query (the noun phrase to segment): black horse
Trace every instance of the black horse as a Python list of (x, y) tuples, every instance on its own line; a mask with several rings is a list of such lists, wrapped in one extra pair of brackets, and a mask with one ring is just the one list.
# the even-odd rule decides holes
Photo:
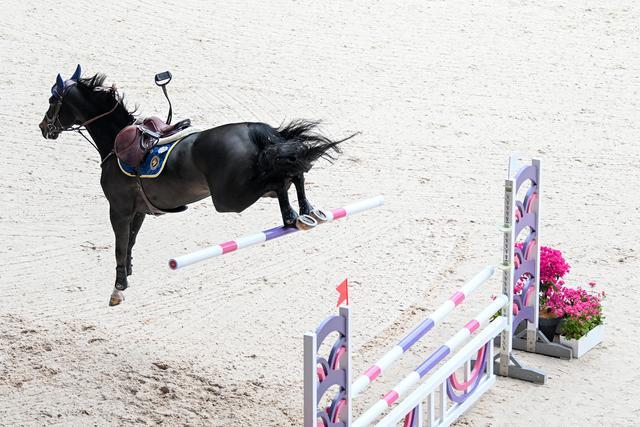
[(126, 108), (115, 87), (104, 87), (105, 76), (99, 73), (90, 78), (81, 78), (79, 65), (72, 77), (66, 81), (58, 74), (45, 116), (39, 126), (45, 139), (55, 139), (64, 131), (86, 128), (101, 156), (101, 185), (110, 206), (110, 219), (115, 235), (116, 276), (115, 288), (108, 303), (112, 306), (124, 301), (123, 291), (128, 287), (127, 278), (132, 272), (131, 254), (137, 235), (147, 214), (153, 214), (151, 206), (170, 211), (211, 196), (217, 212), (242, 212), (262, 196), (277, 196), (284, 226), (295, 227), (299, 215), (289, 204), (288, 190), (292, 182), (297, 192), (300, 215), (313, 215), (315, 211), (305, 194), (304, 175), (316, 160), (323, 157), (333, 160), (332, 152), (340, 153), (339, 144), (353, 136), (340, 140), (331, 140), (316, 131), (317, 122), (298, 120), (277, 128), (261, 123), (238, 123), (222, 125), (189, 135), (174, 148), (161, 175), (157, 178), (144, 180), (143, 191), (138, 184), (138, 179), (125, 175), (119, 168), (114, 151), (114, 139), (121, 130), (135, 121), (133, 113)]

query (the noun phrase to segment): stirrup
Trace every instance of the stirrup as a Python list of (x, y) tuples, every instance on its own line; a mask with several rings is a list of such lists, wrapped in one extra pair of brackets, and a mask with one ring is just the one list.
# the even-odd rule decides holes
[(300, 230), (308, 230), (318, 225), (318, 223), (313, 217), (309, 215), (304, 214), (297, 217), (296, 222), (296, 227)]

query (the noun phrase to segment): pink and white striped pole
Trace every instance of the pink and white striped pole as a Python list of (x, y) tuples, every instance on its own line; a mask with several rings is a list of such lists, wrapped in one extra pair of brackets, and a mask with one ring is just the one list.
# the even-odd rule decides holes
[[(208, 259), (232, 252), (290, 234), (300, 231), (296, 228), (290, 227), (279, 226), (256, 233), (244, 236), (237, 239), (225, 242), (188, 254), (170, 259), (169, 262), (169, 267), (174, 270)], [(375, 197), (359, 201), (346, 206), (328, 211), (324, 211), (328, 217), (327, 222), (333, 221), (348, 216), (354, 215), (364, 211), (384, 205), (384, 197), (380, 195)]]
[(427, 358), (413, 371), (409, 374), (357, 419), (353, 422), (352, 427), (363, 427), (372, 424), (374, 420), (386, 410), (392, 406), (398, 399), (404, 395), (414, 386), (430, 371), (449, 354), (455, 351), (477, 330), (487, 325), (495, 314), (504, 306), (508, 303), (508, 299), (506, 295), (499, 295), (491, 304), (486, 307), (453, 336)]
[(353, 399), (363, 392), (369, 384), (377, 378), (381, 373), (392, 365), (396, 361), (412, 346), (427, 333), (440, 323), (460, 304), (473, 293), (494, 274), (495, 268), (492, 266), (487, 266), (469, 281), (459, 290), (453, 293), (449, 299), (399, 341), (399, 343), (391, 349), (353, 382), (351, 391)]

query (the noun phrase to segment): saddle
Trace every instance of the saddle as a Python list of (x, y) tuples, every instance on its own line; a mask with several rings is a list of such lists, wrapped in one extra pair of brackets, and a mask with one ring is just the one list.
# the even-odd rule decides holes
[(161, 138), (167, 138), (191, 126), (190, 119), (186, 119), (178, 122), (173, 125), (168, 124), (158, 117), (152, 116), (145, 119), (140, 123), (135, 123), (124, 128), (117, 135), (114, 142), (114, 151), (118, 159), (137, 170), (145, 157), (154, 146), (157, 145)]

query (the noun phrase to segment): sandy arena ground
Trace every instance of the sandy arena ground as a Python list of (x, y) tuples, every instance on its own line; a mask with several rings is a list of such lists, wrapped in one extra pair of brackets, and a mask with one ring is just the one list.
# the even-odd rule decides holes
[[(2, 3), (0, 103), (2, 154), (0, 178), (0, 425), (142, 425), (285, 426), (302, 425), (302, 334), (335, 309), (335, 285), (347, 276), (351, 279), (356, 373), (366, 366), (481, 267), (500, 259), (503, 183), (508, 156), (514, 150), (544, 160), (543, 243), (563, 249), (573, 267), (569, 282), (580, 285), (594, 279), (608, 292), (606, 342), (584, 358), (570, 362), (521, 353), (521, 360), (548, 373), (547, 385), (538, 386), (503, 378), (458, 424), (473, 426), (599, 426), (638, 425), (640, 417), (638, 315), (638, 215), (640, 56), (640, 7), (633, 1), (581, 2), (510, 1), (446, 2), (218, 2), (174, 1), (48, 2), (6, 0)], [(264, 121), (274, 125), (297, 117), (325, 119), (324, 131), (336, 138), (360, 130), (336, 164), (319, 163), (308, 176), (310, 195), (317, 205), (333, 208), (362, 197), (385, 194), (387, 206), (330, 226), (176, 272), (166, 268), (167, 258), (279, 223), (276, 200), (262, 200), (242, 214), (217, 214), (208, 200), (194, 205), (185, 213), (146, 220), (134, 252), (134, 271), (124, 306), (107, 308), (114, 277), (113, 237), (99, 181), (99, 157), (78, 135), (67, 134), (55, 141), (44, 141), (38, 129), (56, 73), (69, 77), (78, 62), (86, 75), (104, 71), (143, 113), (166, 113), (165, 99), (152, 82), (154, 73), (170, 68), (175, 78), (169, 88), (177, 118), (189, 117), (201, 127), (237, 121)], [(480, 308), (500, 285), (496, 276), (487, 292), (475, 297), (383, 379), (357, 408), (372, 401)]]

